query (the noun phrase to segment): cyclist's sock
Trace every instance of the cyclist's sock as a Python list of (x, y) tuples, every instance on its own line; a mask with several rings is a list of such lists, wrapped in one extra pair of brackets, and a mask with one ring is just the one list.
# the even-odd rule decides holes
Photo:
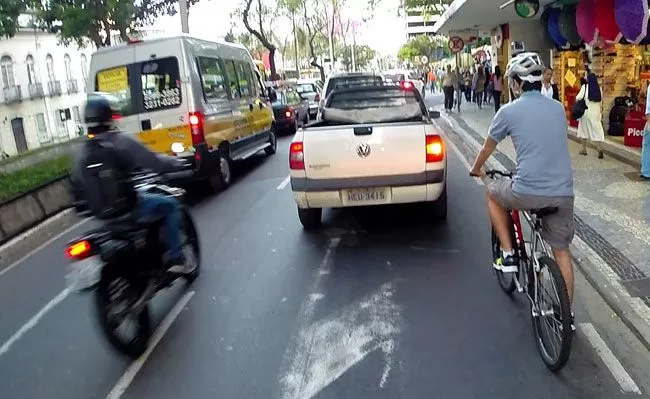
[(504, 258), (510, 256), (514, 256), (514, 250), (511, 250), (507, 251), (502, 248), (501, 247), (502, 254)]

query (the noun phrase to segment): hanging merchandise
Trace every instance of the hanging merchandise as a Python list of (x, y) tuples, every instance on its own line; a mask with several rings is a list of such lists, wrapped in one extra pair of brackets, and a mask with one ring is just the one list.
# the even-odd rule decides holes
[(633, 43), (638, 44), (646, 38), (648, 25), (649, 13), (648, 0), (615, 0), (614, 12), (617, 24), (624, 38)]
[(621, 31), (616, 22), (615, 12), (614, 12), (616, 0), (596, 0), (596, 9), (594, 12), (596, 25), (600, 38), (604, 40), (606, 43), (611, 44), (618, 43), (622, 38)]
[(543, 32), (545, 47), (552, 48), (554, 47), (559, 48), (551, 36), (548, 28), (549, 20), (550, 15), (553, 9), (549, 7), (545, 8), (540, 17), (540, 22), (543, 27)]
[(559, 18), (561, 13), (561, 9), (557, 8), (552, 8), (549, 16), (547, 29), (551, 37), (557, 46), (563, 49), (569, 49), (570, 45), (567, 39), (563, 35), (560, 30), (559, 25)]
[(532, 18), (536, 16), (540, 8), (540, 4), (539, 0), (515, 0), (514, 5), (515, 11), (518, 16), (522, 18)]
[(597, 43), (599, 34), (596, 25), (595, 15), (596, 11), (596, 0), (581, 0), (576, 9), (576, 24), (578, 33), (582, 40), (591, 46), (593, 46)]
[(562, 34), (572, 46), (578, 46), (583, 43), (582, 39), (578, 33), (576, 22), (576, 5), (566, 5), (562, 10), (560, 14), (559, 21), (559, 27)]

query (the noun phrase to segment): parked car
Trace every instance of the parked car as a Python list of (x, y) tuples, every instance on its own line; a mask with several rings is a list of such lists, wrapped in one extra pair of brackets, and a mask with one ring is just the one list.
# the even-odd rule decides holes
[(320, 101), (320, 93), (322, 89), (322, 82), (317, 79), (302, 79), (298, 81), (296, 86), (296, 90), (301, 96), (309, 101), (309, 113), (311, 119), (316, 119), (317, 114), (318, 110), (318, 105)]
[(408, 82), (412, 85), (419, 91), (420, 95), (424, 98), (426, 94), (426, 90), (424, 88), (424, 81), (420, 77), (418, 73), (414, 71), (400, 70), (391, 70), (383, 72), (383, 76), (386, 83), (401, 84)]
[(276, 91), (277, 96), (276, 101), (271, 103), (275, 119), (276, 132), (279, 134), (295, 134), (300, 126), (305, 126), (310, 122), (309, 109), (309, 100), (301, 97), (299, 93), (291, 88)]

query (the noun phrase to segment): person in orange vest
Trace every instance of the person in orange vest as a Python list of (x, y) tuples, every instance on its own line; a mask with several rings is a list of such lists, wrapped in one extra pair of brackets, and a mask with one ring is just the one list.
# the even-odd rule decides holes
[(427, 79), (428, 84), (429, 82), (431, 92), (434, 93), (436, 93), (435, 92), (437, 77), (433, 70), (431, 70), (428, 72)]

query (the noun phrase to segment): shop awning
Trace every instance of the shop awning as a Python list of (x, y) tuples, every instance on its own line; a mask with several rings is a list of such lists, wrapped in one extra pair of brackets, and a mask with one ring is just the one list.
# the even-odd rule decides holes
[[(438, 20), (434, 26), (435, 33), (448, 35), (451, 30), (475, 29), (478, 30), (490, 30), (501, 24), (517, 21), (525, 20), (516, 15), (513, 4), (503, 9), (498, 8), (507, 0), (455, 0), (448, 8)], [(539, 19), (542, 13), (542, 6), (549, 4), (554, 0), (540, 0), (540, 11), (534, 19)]]

